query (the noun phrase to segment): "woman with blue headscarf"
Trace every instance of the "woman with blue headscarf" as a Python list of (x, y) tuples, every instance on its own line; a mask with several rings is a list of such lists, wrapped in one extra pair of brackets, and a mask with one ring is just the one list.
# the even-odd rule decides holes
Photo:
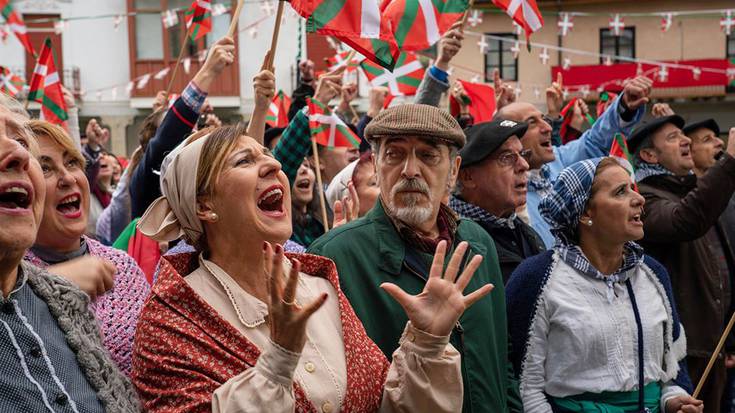
[(520, 380), (520, 389), (525, 412), (589, 412), (612, 413), (637, 412), (703, 412), (702, 402), (689, 396), (691, 381), (682, 365), (686, 352), (685, 336), (678, 317), (667, 272), (658, 262), (647, 256), (634, 241), (643, 238), (642, 212), (645, 199), (637, 193), (629, 173), (613, 158), (597, 158), (574, 163), (561, 173), (550, 194), (540, 202), (539, 210), (550, 225), (557, 242), (553, 249), (524, 261), (512, 275), (506, 288), (513, 365)]

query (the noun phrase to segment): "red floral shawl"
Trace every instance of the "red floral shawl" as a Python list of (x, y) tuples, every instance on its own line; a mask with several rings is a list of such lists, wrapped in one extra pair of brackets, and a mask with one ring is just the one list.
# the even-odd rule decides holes
[[(227, 381), (246, 369), (254, 366), (261, 352), (191, 289), (180, 274), (190, 274), (198, 263), (194, 253), (162, 257), (159, 277), (141, 314), (135, 339), (132, 378), (147, 412), (211, 412), (211, 402), (214, 391)], [(389, 364), (386, 358), (374, 342), (370, 339), (339, 286), (337, 270), (332, 260), (308, 254), (286, 254), (291, 258), (299, 258), (302, 272), (327, 279), (337, 291), (343, 332), (347, 371), (347, 392), (341, 409), (346, 412), (375, 412), (379, 407)], [(297, 412), (317, 412), (298, 384), (294, 383)]]

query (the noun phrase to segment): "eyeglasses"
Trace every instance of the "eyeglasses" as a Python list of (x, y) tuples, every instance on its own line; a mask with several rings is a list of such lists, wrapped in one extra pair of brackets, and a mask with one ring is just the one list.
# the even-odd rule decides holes
[(529, 162), (532, 155), (531, 150), (527, 149), (519, 152), (506, 152), (497, 157), (496, 159), (499, 164), (504, 167), (510, 167), (515, 166), (521, 156), (526, 162)]

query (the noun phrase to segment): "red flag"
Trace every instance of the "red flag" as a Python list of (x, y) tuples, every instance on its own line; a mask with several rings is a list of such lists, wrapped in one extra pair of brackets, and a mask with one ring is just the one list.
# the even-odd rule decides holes
[(396, 67), (391, 71), (383, 68), (369, 61), (362, 62), (361, 65), (368, 79), (373, 87), (382, 86), (386, 86), (390, 89), (390, 93), (395, 96), (404, 95), (415, 95), (418, 88), (424, 76), (425, 70), (419, 61), (413, 53), (402, 53), (396, 61)]
[(330, 147), (342, 147), (355, 148), (359, 147), (360, 141), (359, 137), (333, 112), (318, 101), (308, 98), (307, 99), (309, 114), (309, 124), (312, 138), (320, 145)]
[(35, 51), (27, 34), (27, 29), (25, 24), (19, 14), (14, 11), (8, 0), (0, 0), (0, 12), (10, 27), (11, 31), (15, 34), (28, 53), (34, 56), (36, 55)]
[(469, 5), (467, 0), (435, 0), (431, 1), (419, 0), (384, 0), (381, 8), (384, 18), (388, 18), (394, 31), (396, 41), (402, 51), (413, 51), (426, 49), (434, 45), (453, 24), (462, 17)]
[(19, 76), (15, 75), (7, 68), (0, 66), (0, 91), (9, 95), (15, 98), (21, 92), (24, 86), (24, 82)]
[(399, 49), (387, 18), (384, 18), (376, 0), (351, 0), (347, 1), (313, 0), (291, 0), (290, 4), (296, 12), (307, 19), (306, 27), (307, 31), (333, 36), (352, 47), (368, 59), (392, 71), (399, 53)]
[(211, 5), (210, 0), (194, 0), (190, 7), (186, 10), (185, 15), (186, 26), (189, 34), (192, 41), (196, 41), (210, 32), (212, 28), (211, 9)]
[(567, 134), (569, 130), (569, 126), (574, 113), (574, 106), (577, 100), (576, 96), (560, 111), (562, 118), (562, 124), (560, 128), (560, 134), (563, 144), (565, 144), (569, 141), (574, 139), (568, 139)]
[[(466, 93), (470, 100), (469, 109), (475, 123), (478, 123), (491, 120), (496, 110), (495, 96), (495, 92), (493, 87), (487, 84), (475, 83), (459, 80), (463, 86)], [(450, 113), (455, 117), (459, 115), (459, 104), (453, 96), (450, 96)]]
[[(628, 172), (630, 174), (633, 181), (635, 184), (635, 171), (633, 166), (634, 162), (634, 159), (631, 153), (629, 152), (626, 140), (623, 135), (619, 134), (615, 134), (609, 155), (617, 159), (620, 163)], [(636, 184), (636, 191), (638, 190)]]
[(42, 106), (41, 117), (46, 120), (52, 123), (62, 125), (68, 119), (59, 74), (55, 66), (52, 48), (51, 39), (46, 37), (31, 79), (28, 100), (40, 102)]
[(266, 123), (272, 127), (284, 128), (288, 126), (289, 123), (288, 114), (291, 104), (291, 100), (288, 95), (284, 94), (282, 90), (279, 90), (270, 103), (268, 114), (266, 116)]
[[(543, 19), (535, 0), (492, 0), (493, 4), (505, 11), (509, 16), (525, 30), (526, 36), (528, 42), (531, 34), (541, 29), (544, 23)], [(528, 45), (530, 51), (530, 42)]]

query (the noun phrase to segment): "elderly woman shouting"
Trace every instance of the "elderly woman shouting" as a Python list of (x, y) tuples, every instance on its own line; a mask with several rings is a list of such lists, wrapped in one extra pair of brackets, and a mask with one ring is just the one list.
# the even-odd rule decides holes
[(104, 338), (104, 343), (122, 372), (129, 375), (134, 332), (138, 316), (149, 291), (149, 286), (142, 271), (134, 260), (124, 252), (108, 247), (84, 235), (87, 224), (90, 199), (90, 186), (85, 174), (84, 159), (64, 129), (44, 121), (33, 120), (28, 123), (40, 148), (38, 159), (43, 171), (46, 195), (42, 219), (35, 243), (26, 254), (25, 259), (39, 267), (49, 267), (49, 272), (61, 275), (78, 286), (92, 298), (92, 307)]
[(642, 213), (645, 198), (638, 194), (627, 170), (613, 158), (597, 158), (572, 164), (562, 172), (549, 195), (541, 201), (540, 212), (549, 223), (556, 238), (554, 249), (525, 260), (512, 275), (506, 288), (514, 367), (519, 375), (524, 411), (529, 413), (544, 412), (702, 412), (702, 402), (689, 396), (691, 383), (686, 370), (680, 364), (686, 354), (686, 343), (673, 298), (668, 274), (662, 265), (644, 253), (634, 241), (643, 238)]
[(335, 265), (328, 259), (307, 254), (285, 255), (280, 245), (291, 236), (291, 203), (288, 179), (268, 150), (237, 127), (222, 127), (177, 149), (162, 179), (162, 196), (148, 209), (138, 227), (156, 240), (171, 240), (183, 235), (200, 253), (163, 257), (159, 278), (142, 313), (136, 337), (132, 377), (148, 411), (184, 412), (403, 411), (459, 411), (463, 400), (459, 353), (447, 343), (453, 326), (466, 308), (491, 291), (489, 284), (464, 297), (462, 291), (483, 259), (479, 255), (472, 258), (459, 275), (459, 265), (468, 244), (464, 243), (443, 272), (446, 244), (438, 246), (429, 281), (421, 294), (413, 297), (391, 283), (383, 288), (403, 306), (409, 319), (391, 365), (371, 340), (340, 289)]

